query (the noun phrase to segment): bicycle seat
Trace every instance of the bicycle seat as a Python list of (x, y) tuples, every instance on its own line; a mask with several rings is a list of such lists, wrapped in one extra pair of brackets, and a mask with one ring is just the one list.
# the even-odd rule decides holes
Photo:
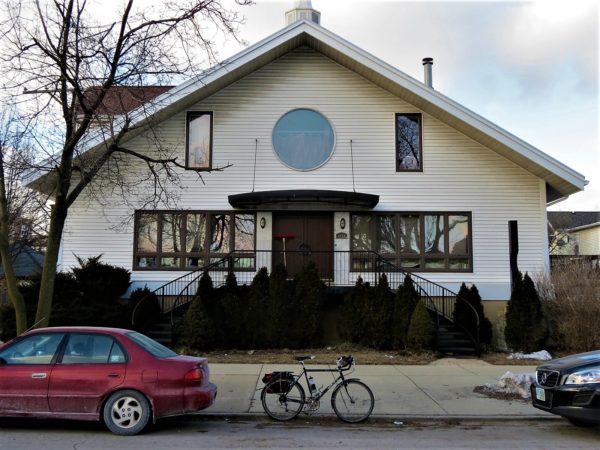
[(307, 360), (314, 359), (314, 356), (295, 356), (294, 359), (299, 362), (301, 362)]

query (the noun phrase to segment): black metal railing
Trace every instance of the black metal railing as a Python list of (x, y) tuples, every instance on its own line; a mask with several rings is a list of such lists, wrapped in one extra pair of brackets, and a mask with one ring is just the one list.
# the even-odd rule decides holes
[[(138, 313), (141, 309), (141, 305), (145, 302), (150, 301), (155, 295), (158, 300), (160, 309), (163, 314), (170, 314), (174, 309), (191, 302), (197, 291), (199, 281), (205, 270), (210, 273), (214, 270), (221, 272), (223, 268), (232, 266), (229, 260), (232, 256), (232, 252), (226, 256), (213, 262), (209, 265), (198, 268), (163, 285), (153, 291), (144, 297), (137, 303), (132, 312), (132, 325), (135, 326), (139, 321)], [(224, 280), (217, 277), (211, 276), (214, 286), (217, 287), (223, 284)]]
[[(472, 305), (456, 293), (439, 284), (403, 269), (381, 255), (372, 251), (329, 251), (297, 250), (277, 251), (261, 250), (253, 252), (233, 252), (204, 267), (199, 268), (160, 287), (152, 293), (158, 297), (161, 312), (169, 315), (172, 327), (176, 326), (181, 318), (185, 306), (191, 302), (197, 293), (199, 281), (203, 273), (207, 271), (211, 277), (215, 288), (223, 286), (228, 273), (235, 272), (238, 284), (250, 284), (258, 269), (265, 267), (270, 271), (276, 264), (284, 264), (291, 277), (298, 272), (309, 262), (314, 262), (324, 283), (329, 287), (349, 287), (354, 285), (359, 277), (376, 287), (382, 274), (386, 275), (391, 290), (397, 290), (404, 282), (406, 275), (410, 274), (413, 283), (425, 306), (435, 313), (437, 329), (442, 317), (451, 322), (470, 339), (478, 352), (480, 347), (479, 330), (480, 317)], [(472, 313), (476, 326), (474, 335), (462, 324), (455, 322), (454, 314), (457, 302), (463, 302)], [(149, 297), (144, 297), (134, 309), (132, 320), (135, 325), (137, 307)]]

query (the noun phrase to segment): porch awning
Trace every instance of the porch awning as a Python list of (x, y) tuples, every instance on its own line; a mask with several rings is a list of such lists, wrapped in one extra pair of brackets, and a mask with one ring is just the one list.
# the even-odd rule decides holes
[(228, 198), (229, 202), (233, 207), (247, 209), (279, 210), (292, 208), (299, 209), (326, 210), (331, 210), (342, 207), (346, 210), (350, 210), (371, 209), (377, 205), (379, 201), (379, 195), (345, 191), (323, 190), (276, 190), (272, 191), (253, 192), (230, 195)]

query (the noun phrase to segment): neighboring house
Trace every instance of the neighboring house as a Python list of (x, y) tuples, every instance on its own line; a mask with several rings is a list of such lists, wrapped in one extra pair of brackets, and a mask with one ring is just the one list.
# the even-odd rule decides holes
[[(136, 192), (129, 192), (125, 202), (118, 192), (108, 194), (100, 201), (86, 193), (70, 209), (59, 262), (64, 269), (77, 264), (76, 258), (103, 254), (103, 261), (131, 269), (133, 286), (155, 288), (235, 252), (235, 268), (239, 280), (249, 283), (256, 269), (282, 262), (293, 272), (310, 259), (316, 260), (322, 275), (332, 285), (352, 285), (358, 275), (373, 281), (381, 270), (381, 260), (362, 258), (370, 250), (397, 268), (413, 272), (457, 292), (461, 282), (477, 284), (491, 320), (503, 313), (511, 288), (511, 269), (537, 273), (548, 269), (546, 205), (583, 190), (585, 177), (449, 98), (377, 58), (319, 25), (319, 13), (310, 7), (310, 2), (301, 2), (287, 14), (288, 26), (200, 75), (157, 96), (136, 119), (154, 126), (152, 132), (132, 134), (126, 146), (142, 154), (151, 151), (155, 138), (187, 164), (180, 172), (181, 186), (171, 188), (178, 206), (162, 205), (151, 211), (136, 203)], [(142, 161), (130, 160), (127, 175), (134, 181), (145, 171)], [(43, 190), (44, 173), (29, 183)], [(207, 171), (228, 165), (224, 171)], [(140, 190), (149, 188), (140, 180)], [(432, 62), (424, 61), (427, 72)]]
[[(41, 272), (44, 259), (44, 254), (26, 245), (19, 244), (15, 244), (11, 246), (12, 265), (16, 276), (20, 280), (26, 280)], [(4, 270), (1, 264), (0, 267), (0, 304), (8, 303), (8, 300), (4, 283)]]
[(548, 220), (550, 251), (550, 256), (552, 260), (567, 259), (589, 259), (595, 267), (599, 265), (600, 253), (600, 211), (580, 211), (576, 212), (548, 212)]

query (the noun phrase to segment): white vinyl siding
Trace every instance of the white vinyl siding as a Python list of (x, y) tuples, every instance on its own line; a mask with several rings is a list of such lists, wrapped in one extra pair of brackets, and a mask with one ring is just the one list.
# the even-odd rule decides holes
[[(473, 273), (426, 273), (424, 277), (457, 289), (460, 282), (476, 283), (486, 298), (507, 299), (509, 291), (508, 220), (517, 220), (519, 231), (519, 267), (522, 271), (537, 272), (544, 269), (547, 247), (543, 231), (545, 224), (544, 182), (527, 171), (331, 60), (313, 51), (301, 49), (288, 54), (193, 106), (187, 111), (212, 111), (214, 115), (213, 168), (232, 165), (221, 172), (201, 173), (204, 184), (193, 171), (182, 171), (177, 203), (170, 206), (158, 205), (157, 209), (230, 210), (227, 195), (252, 191), (256, 139), (257, 147), (255, 191), (286, 189), (316, 189), (353, 190), (350, 150), (352, 140), (356, 191), (381, 196), (375, 211), (467, 211), (472, 213), (473, 253)], [(83, 198), (72, 207), (67, 224), (63, 246), (63, 268), (76, 265), (75, 255), (85, 257), (103, 253), (103, 261), (131, 269), (133, 258), (133, 206), (136, 196), (129, 196), (127, 207), (118, 197), (105, 199), (102, 206)], [(273, 126), (283, 114), (295, 108), (312, 108), (327, 117), (336, 133), (336, 145), (331, 159), (320, 168), (307, 172), (295, 171), (283, 165), (273, 152), (271, 141)], [(395, 153), (395, 113), (420, 111), (423, 115), (423, 172), (396, 172)], [(174, 149), (182, 162), (185, 158), (185, 131), (186, 111), (182, 111), (163, 123), (159, 131), (163, 140)], [(183, 272), (134, 272), (132, 278), (139, 285), (152, 281), (156, 283), (173, 279)], [(138, 137), (126, 145), (140, 152), (149, 150), (144, 137)], [(137, 166), (143, 173), (143, 166), (136, 161)]]

